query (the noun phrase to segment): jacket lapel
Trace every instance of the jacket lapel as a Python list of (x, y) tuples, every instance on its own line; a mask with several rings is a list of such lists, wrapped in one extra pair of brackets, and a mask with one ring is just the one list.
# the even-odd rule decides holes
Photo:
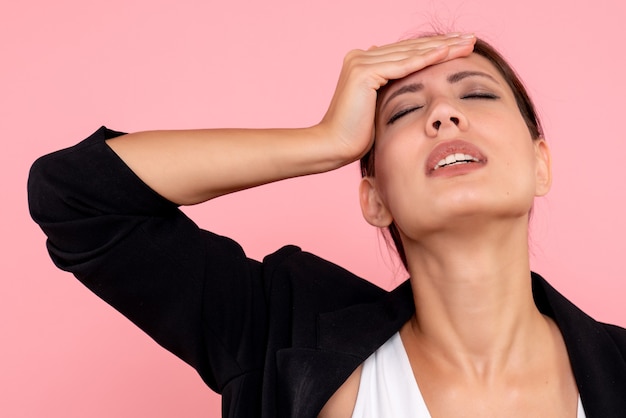
[(536, 304), (541, 312), (552, 317), (558, 326), (564, 338), (573, 371), (587, 418), (623, 417), (626, 413), (626, 362), (622, 352), (626, 347), (619, 347), (609, 333), (609, 329), (613, 329), (623, 335), (624, 331), (612, 326), (599, 323), (584, 313), (554, 289), (540, 276), (533, 273), (533, 290)]
[(385, 342), (406, 323), (414, 312), (413, 294), (408, 280), (391, 292), (384, 295), (382, 299), (374, 303), (357, 305), (333, 312), (320, 314), (318, 321), (318, 346), (319, 350), (339, 351), (365, 360), (369, 356)]
[[(318, 318), (318, 344), (316, 348), (293, 348), (281, 350), (277, 353), (277, 364), (281, 390), (278, 395), (286, 397), (288, 401), (280, 404), (291, 406), (289, 411), (281, 411), (281, 416), (314, 418), (326, 402), (360, 364), (402, 327), (414, 312), (413, 298), (409, 280), (383, 297), (378, 302), (353, 306), (333, 312), (320, 314)], [(562, 333), (586, 414), (588, 418), (600, 418), (624, 416), (626, 409), (626, 362), (622, 353), (607, 329), (607, 325), (598, 323), (575, 306), (553, 288), (538, 274), (532, 273), (534, 301), (541, 312), (553, 318)]]
[(282, 411), (281, 416), (312, 418), (316, 416), (327, 401), (345, 381), (356, 368), (394, 334), (410, 317), (414, 311), (412, 294), (409, 282), (407, 281), (394, 290), (386, 294), (377, 302), (352, 306), (332, 312), (320, 314), (318, 318), (318, 335), (316, 348), (289, 348), (277, 352), (277, 365), (279, 378), (280, 396), (284, 396), (288, 402), (281, 403), (290, 407), (290, 411)]

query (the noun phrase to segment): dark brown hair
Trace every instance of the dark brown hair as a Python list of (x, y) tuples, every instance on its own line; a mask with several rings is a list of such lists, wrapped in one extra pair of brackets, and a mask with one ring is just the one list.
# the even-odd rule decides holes
[[(484, 57), (492, 63), (507, 83), (514, 95), (518, 107), (533, 140), (543, 138), (543, 130), (534, 105), (528, 94), (525, 87), (516, 73), (499, 52), (489, 44), (481, 39), (477, 39), (474, 48), (473, 53), (477, 54)], [(371, 176), (375, 176), (375, 157), (374, 146), (360, 159), (361, 173), (363, 177)], [(399, 231), (394, 222), (388, 228), (388, 232), (395, 246), (399, 256), (406, 269), (407, 261), (406, 256)]]

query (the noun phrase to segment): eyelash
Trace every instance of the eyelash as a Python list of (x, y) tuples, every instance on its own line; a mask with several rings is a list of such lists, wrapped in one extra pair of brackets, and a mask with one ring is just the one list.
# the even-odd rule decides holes
[(420, 109), (424, 106), (416, 106), (414, 107), (406, 108), (392, 115), (390, 119), (388, 120), (387, 124), (389, 125), (393, 124), (396, 120), (406, 115), (407, 114)]
[[(424, 106), (416, 106), (401, 110), (393, 115), (391, 117), (386, 124), (390, 125), (400, 118), (414, 111), (421, 109)], [(461, 97), (461, 99), (480, 99), (495, 100), (500, 97), (496, 95), (491, 93), (472, 93)]]
[(462, 97), (462, 99), (489, 99), (494, 100), (500, 98), (496, 95), (491, 93), (472, 93)]

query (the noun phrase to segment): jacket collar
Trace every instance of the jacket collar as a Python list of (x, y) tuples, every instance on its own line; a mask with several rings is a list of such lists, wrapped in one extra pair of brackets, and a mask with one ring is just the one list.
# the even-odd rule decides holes
[[(541, 277), (533, 272), (533, 292), (536, 304), (541, 312), (553, 318), (560, 330), (564, 339), (572, 368), (587, 418), (600, 417), (620, 417), (626, 415), (626, 361), (622, 352), (626, 347), (619, 347), (609, 332), (610, 326), (599, 323), (583, 312), (558, 292)], [(616, 332), (625, 332), (613, 327)]]
[[(318, 320), (318, 343), (316, 349), (293, 348), (279, 353), (279, 373), (284, 387), (288, 393), (284, 393), (290, 400), (290, 416), (315, 417), (325, 403), (355, 369), (409, 320), (414, 311), (413, 294), (408, 280), (392, 291), (386, 294), (377, 302), (352, 306), (338, 311), (320, 314)], [(539, 310), (554, 319), (564, 338), (587, 418), (622, 416), (626, 410), (626, 362), (620, 350), (603, 324), (598, 323), (575, 306), (553, 288), (538, 274), (532, 273), (533, 296)]]
[(277, 352), (277, 364), (279, 379), (279, 395), (282, 406), (289, 409), (280, 411), (280, 416), (307, 418), (314, 418), (329, 399), (358, 366), (406, 323), (414, 311), (413, 297), (408, 279), (393, 291), (385, 294), (376, 302), (351, 306), (343, 309), (318, 315), (318, 325), (317, 346), (313, 348), (289, 348)]

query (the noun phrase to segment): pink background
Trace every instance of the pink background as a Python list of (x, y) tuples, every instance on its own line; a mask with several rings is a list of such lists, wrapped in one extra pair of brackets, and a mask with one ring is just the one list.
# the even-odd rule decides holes
[[(214, 2), (193, 0), (94, 0), (27, 1), (5, 3), (0, 12), (1, 65), (0, 130), (5, 149), (1, 155), (3, 210), (1, 236), (0, 415), (10, 417), (218, 417), (219, 399), (205, 387), (193, 370), (162, 349), (66, 273), (56, 270), (45, 253), (43, 233), (28, 218), (25, 189), (28, 167), (37, 156), (75, 143), (103, 124), (118, 130), (206, 127), (288, 127), (314, 124), (321, 118), (332, 93), (343, 56), (350, 49), (386, 43), (429, 28), (429, 22), (475, 32), (498, 46), (522, 75), (540, 109), (554, 157), (555, 182), (551, 194), (537, 204), (532, 231), (533, 266), (579, 306), (600, 320), (626, 325), (624, 266), (626, 151), (625, 2), (613, 0), (525, 1), (479, 0), (409, 1), (319, 0), (307, 2), (288, 0)], [(187, 211), (202, 225), (239, 240), (252, 257), (260, 257), (286, 243), (294, 243), (328, 258), (390, 289), (403, 277), (376, 231), (361, 220), (356, 197), (359, 170), (353, 165), (322, 176), (294, 180), (234, 195)]]

